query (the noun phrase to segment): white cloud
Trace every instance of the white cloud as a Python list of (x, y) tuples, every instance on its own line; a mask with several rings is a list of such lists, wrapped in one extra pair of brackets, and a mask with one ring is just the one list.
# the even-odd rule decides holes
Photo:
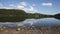
[(16, 9), (13, 7), (4, 7), (4, 9)]
[(15, 7), (18, 9), (24, 9), (25, 7), (26, 5), (27, 7), (27, 3), (25, 2), (21, 2)]
[(0, 9), (3, 9), (3, 4), (0, 3)]
[(8, 7), (4, 7), (3, 4), (0, 3), (0, 9), (24, 9), (25, 7), (26, 5), (27, 7), (27, 3), (25, 2), (21, 2), (16, 5), (12, 4), (7, 5), (9, 6)]
[(25, 2), (20, 2), (21, 7), (22, 6), (26, 6), (28, 4)]
[(16, 8), (19, 9), (23, 9), (25, 6), (18, 5)]
[(52, 3), (42, 3), (43, 6), (48, 6), (48, 7), (52, 6)]
[(8, 9), (24, 9), (25, 7), (26, 5), (27, 7), (27, 3), (25, 2), (21, 2), (16, 5), (12, 4), (7, 5), (9, 6), (7, 7), (3, 7), (3, 6), (0, 2), (0, 8), (3, 9), (3, 8)]
[(29, 8), (25, 8), (22, 10), (24, 10), (28, 13), (37, 13), (35, 12), (39, 11), (32, 6), (29, 6)]
[[(35, 8), (33, 7), (37, 5), (33, 4), (31, 6), (27, 6), (29, 4), (26, 2), (19, 2), (21, 3), (17, 5), (16, 8), (19, 9), (25, 10), (27, 13), (34, 13), (38, 10), (33, 9)], [(30, 8), (26, 8), (26, 6), (29, 7)]]
[[(10, 4), (6, 7), (1, 4), (0, 4), (0, 8), (4, 8), (4, 9), (22, 9), (22, 10), (25, 10), (25, 12), (27, 12), (27, 13), (36, 13), (38, 11), (34, 7), (37, 5), (33, 4), (32, 5), (28, 5), (28, 3), (27, 2), (20, 2), (20, 3), (18, 3), (17, 5), (14, 5), (14, 4)], [(26, 7), (26, 6), (28, 6)], [(29, 7), (27, 8), (27, 7)]]
[(0, 3), (0, 9), (7, 9), (9, 7), (4, 7), (2, 3)]
[(0, 7), (2, 7), (3, 6), (0, 2)]
[(15, 9), (17, 7), (13, 4), (9, 4), (9, 6), (5, 8), (8, 9)]
[(31, 13), (36, 13), (37, 12), (37, 8), (36, 10), (33, 6), (29, 6), (31, 7), (27, 10)]
[(30, 8), (24, 8), (24, 10), (28, 13), (36, 13), (38, 10), (33, 7), (37, 6), (34, 4), (33, 4), (28, 7)]
[(11, 7), (15, 5), (13, 4), (8, 5), (11, 6)]
[(32, 4), (32, 6), (37, 6), (34, 4)]
[(15, 6), (12, 4), (11, 3), (8, 7), (2, 6), (4, 5), (0, 3), (0, 9), (15, 9)]
[(6, 9), (10, 9), (12, 8), (6, 7), (3, 8)]
[(34, 9), (31, 5), (29, 9), (27, 10), (32, 11), (34, 10)]

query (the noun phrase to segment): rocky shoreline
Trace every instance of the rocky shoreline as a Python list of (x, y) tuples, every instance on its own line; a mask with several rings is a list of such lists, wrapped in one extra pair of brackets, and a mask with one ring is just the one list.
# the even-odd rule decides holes
[(34, 27), (30, 28), (23, 27), (20, 27), (16, 28), (0, 28), (0, 34), (60, 34), (60, 27), (47, 27), (35, 28)]

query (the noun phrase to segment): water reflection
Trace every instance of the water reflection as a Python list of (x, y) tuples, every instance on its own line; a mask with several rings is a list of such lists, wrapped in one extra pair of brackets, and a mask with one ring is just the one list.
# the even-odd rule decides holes
[(53, 18), (60, 20), (60, 16), (59, 18), (55, 17)]
[(0, 23), (0, 27), (21, 27), (19, 26), (26, 27), (33, 27), (31, 26), (38, 27), (49, 27), (60, 26), (60, 20), (58, 20), (54, 18), (43, 18), (39, 19), (26, 19), (25, 21), (19, 22), (3, 22), (5, 23), (1, 22)]

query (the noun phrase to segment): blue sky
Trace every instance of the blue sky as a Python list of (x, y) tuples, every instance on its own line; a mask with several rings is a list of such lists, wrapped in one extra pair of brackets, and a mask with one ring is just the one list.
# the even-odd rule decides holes
[(4, 9), (2, 8), (9, 9), (21, 9), (26, 11), (24, 12), (31, 13), (36, 13), (49, 14), (53, 14), (51, 15), (55, 14), (60, 13), (60, 0), (0, 0), (0, 9)]

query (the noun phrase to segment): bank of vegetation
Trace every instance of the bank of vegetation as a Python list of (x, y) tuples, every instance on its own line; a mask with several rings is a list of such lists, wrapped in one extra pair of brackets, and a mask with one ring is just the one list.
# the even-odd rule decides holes
[[(26, 13), (24, 10), (12, 9), (0, 9), (0, 22), (17, 22), (22, 21), (29, 18), (42, 18), (46, 17), (44, 18), (48, 17), (52, 17), (52, 15), (46, 15), (38, 13), (32, 13), (34, 14), (30, 13)], [(56, 15), (55, 14), (55, 16), (56, 16)]]

